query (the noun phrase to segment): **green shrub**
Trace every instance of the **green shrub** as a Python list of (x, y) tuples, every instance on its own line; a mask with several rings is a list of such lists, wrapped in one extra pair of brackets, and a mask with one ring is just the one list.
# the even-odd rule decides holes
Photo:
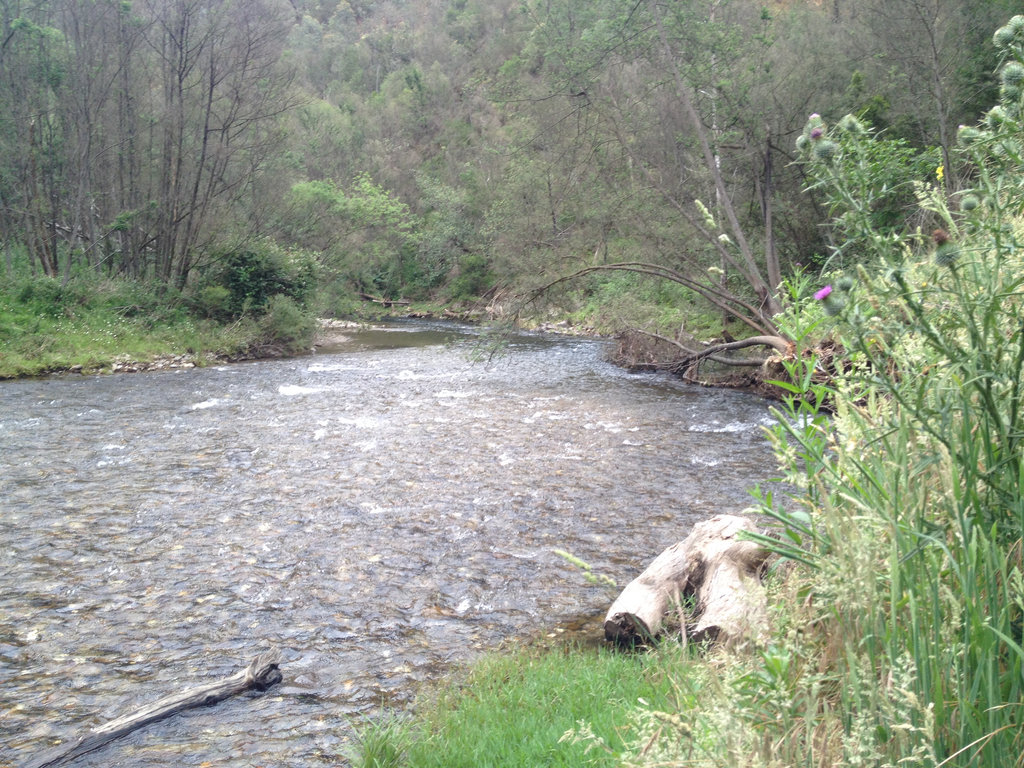
[(65, 310), (65, 302), (68, 297), (68, 293), (57, 279), (46, 277), (39, 277), (24, 282), (16, 296), (16, 301), (34, 314), (57, 317), (63, 314)]
[(259, 321), (262, 345), (279, 349), (284, 352), (293, 353), (308, 351), (311, 347), (316, 329), (316, 319), (309, 313), (305, 311), (290, 296), (276, 295), (269, 300), (266, 311)]
[(489, 261), (483, 254), (469, 254), (462, 258), (459, 269), (458, 274), (452, 282), (450, 288), (450, 294), (453, 300), (466, 300), (480, 297), (493, 287), (494, 281), (494, 276), (491, 271)]
[(317, 284), (318, 269), (315, 257), (306, 251), (287, 250), (270, 239), (263, 239), (245, 248), (217, 254), (214, 260), (217, 266), (206, 275), (196, 303), (206, 311), (202, 291), (211, 285), (225, 288), (229, 294), (226, 310), (235, 318), (249, 312), (259, 315), (266, 312), (273, 296), (285, 296), (304, 307), (312, 297)]
[(232, 296), (231, 291), (223, 285), (206, 285), (198, 290), (192, 300), (193, 309), (202, 316), (209, 318), (223, 320), (227, 319), (231, 316)]

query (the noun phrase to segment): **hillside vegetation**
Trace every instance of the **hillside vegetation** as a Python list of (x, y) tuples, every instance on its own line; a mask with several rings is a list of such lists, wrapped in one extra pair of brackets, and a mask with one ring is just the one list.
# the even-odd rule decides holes
[[(286, 344), (255, 327), (236, 341), (252, 350), (308, 347), (311, 324), (281, 325), (302, 315), (352, 316), (367, 307), (367, 299), (420, 301), (481, 316), (559, 317), (608, 332), (635, 325), (674, 338), (751, 334), (777, 336), (781, 281), (799, 268), (814, 272), (847, 248), (821, 228), (828, 210), (801, 191), (808, 181), (792, 147), (812, 107), (829, 119), (853, 112), (882, 131), (894, 179), (871, 213), (888, 231), (913, 227), (905, 177), (920, 172), (894, 160), (926, 151), (944, 163), (948, 193), (967, 183), (952, 156), (957, 124), (970, 121), (996, 97), (996, 53), (989, 36), (1010, 14), (1011, 2), (839, 0), (835, 2), (719, 0), (665, 4), (614, 0), (433, 0), (370, 2), (343, 0), (173, 0), (18, 2), (0, 1), (0, 219), (6, 304), (20, 304), (20, 296), (64, 296), (73, 315), (75, 298), (125, 280), (196, 322), (244, 323), (276, 308)], [(3, 333), (22, 348), (34, 349), (31, 323), (8, 321)], [(538, 290), (571, 273), (577, 278)]]

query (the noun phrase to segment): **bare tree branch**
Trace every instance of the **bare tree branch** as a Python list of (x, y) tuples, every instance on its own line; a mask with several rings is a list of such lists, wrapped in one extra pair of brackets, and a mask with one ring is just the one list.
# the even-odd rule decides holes
[(523, 300), (523, 307), (535, 301), (542, 295), (556, 285), (596, 272), (607, 271), (626, 271), (668, 280), (682, 285), (698, 294), (723, 311), (733, 313), (741, 321), (759, 334), (767, 336), (777, 336), (777, 330), (773, 324), (764, 320), (758, 308), (746, 301), (730, 293), (721, 291), (718, 286), (702, 283), (676, 270), (660, 265), (644, 262), (621, 262), (610, 264), (588, 266), (573, 273), (559, 277), (529, 292)]
[(655, 333), (635, 328), (635, 332), (671, 344), (685, 353), (687, 357), (672, 364), (673, 368), (687, 367), (704, 359), (730, 366), (760, 366), (764, 360), (749, 359), (745, 360), (722, 356), (721, 352), (730, 351), (757, 346), (764, 346), (772, 348), (784, 354), (791, 352), (792, 344), (780, 336), (755, 336), (735, 341), (710, 345), (704, 350), (694, 350), (686, 346), (677, 340)]

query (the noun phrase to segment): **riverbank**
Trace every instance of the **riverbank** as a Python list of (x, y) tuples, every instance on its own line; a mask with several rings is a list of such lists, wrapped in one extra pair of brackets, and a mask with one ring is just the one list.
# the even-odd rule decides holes
[(546, 766), (610, 768), (620, 765), (630, 739), (629, 724), (638, 705), (668, 712), (680, 704), (676, 676), (687, 675), (695, 684), (699, 674), (698, 662), (683, 646), (667, 644), (647, 653), (620, 653), (608, 648), (591, 648), (556, 643), (526, 645), (487, 655), (470, 668), (425, 691), (414, 706), (412, 719), (391, 712), (364, 721), (353, 744), (342, 752), (353, 768), (477, 768), (481, 766)]
[[(353, 321), (327, 320), (318, 322), (310, 311), (288, 301), (271, 302), (263, 311), (230, 318), (211, 311), (202, 303), (155, 288), (149, 284), (126, 280), (73, 280), (65, 284), (46, 278), (35, 278), (0, 286), (0, 380), (68, 373), (130, 372), (200, 367), (212, 364), (304, 354), (331, 341), (330, 337), (346, 327), (396, 316), (400, 313), (367, 304)], [(400, 314), (466, 321), (480, 319), (477, 312), (462, 313), (441, 307), (416, 307)]]
[[(511, 309), (511, 301), (399, 304), (385, 305), (367, 301), (350, 303), (347, 318), (316, 321), (312, 311), (287, 300), (272, 302), (260, 312), (227, 317), (200, 296), (179, 295), (142, 282), (112, 279), (77, 279), (64, 283), (46, 278), (25, 279), (0, 286), (0, 379), (68, 373), (92, 373), (158, 370), (300, 354), (330, 343), (330, 337), (351, 322), (357, 325), (399, 318), (436, 319), (475, 324), (499, 322)], [(533, 313), (517, 316), (519, 327), (559, 334), (604, 337), (618, 334), (623, 327), (646, 327), (673, 336), (689, 328), (689, 338), (708, 338), (728, 331), (715, 327), (715, 318), (691, 309), (653, 305), (641, 296), (634, 302), (611, 305), (578, 299), (562, 307), (535, 307)], [(653, 363), (646, 349), (641, 355), (617, 354), (617, 364), (636, 370), (671, 367), (670, 357)]]

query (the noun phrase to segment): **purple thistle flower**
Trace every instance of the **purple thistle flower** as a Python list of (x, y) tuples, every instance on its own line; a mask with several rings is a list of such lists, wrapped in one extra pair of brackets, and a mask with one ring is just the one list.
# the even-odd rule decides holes
[(811, 139), (816, 140), (821, 138), (823, 134), (823, 131), (821, 127), (816, 127), (811, 130), (810, 135)]
[(831, 294), (832, 290), (832, 285), (826, 285), (821, 289), (814, 294), (814, 298), (817, 300), (824, 300)]

